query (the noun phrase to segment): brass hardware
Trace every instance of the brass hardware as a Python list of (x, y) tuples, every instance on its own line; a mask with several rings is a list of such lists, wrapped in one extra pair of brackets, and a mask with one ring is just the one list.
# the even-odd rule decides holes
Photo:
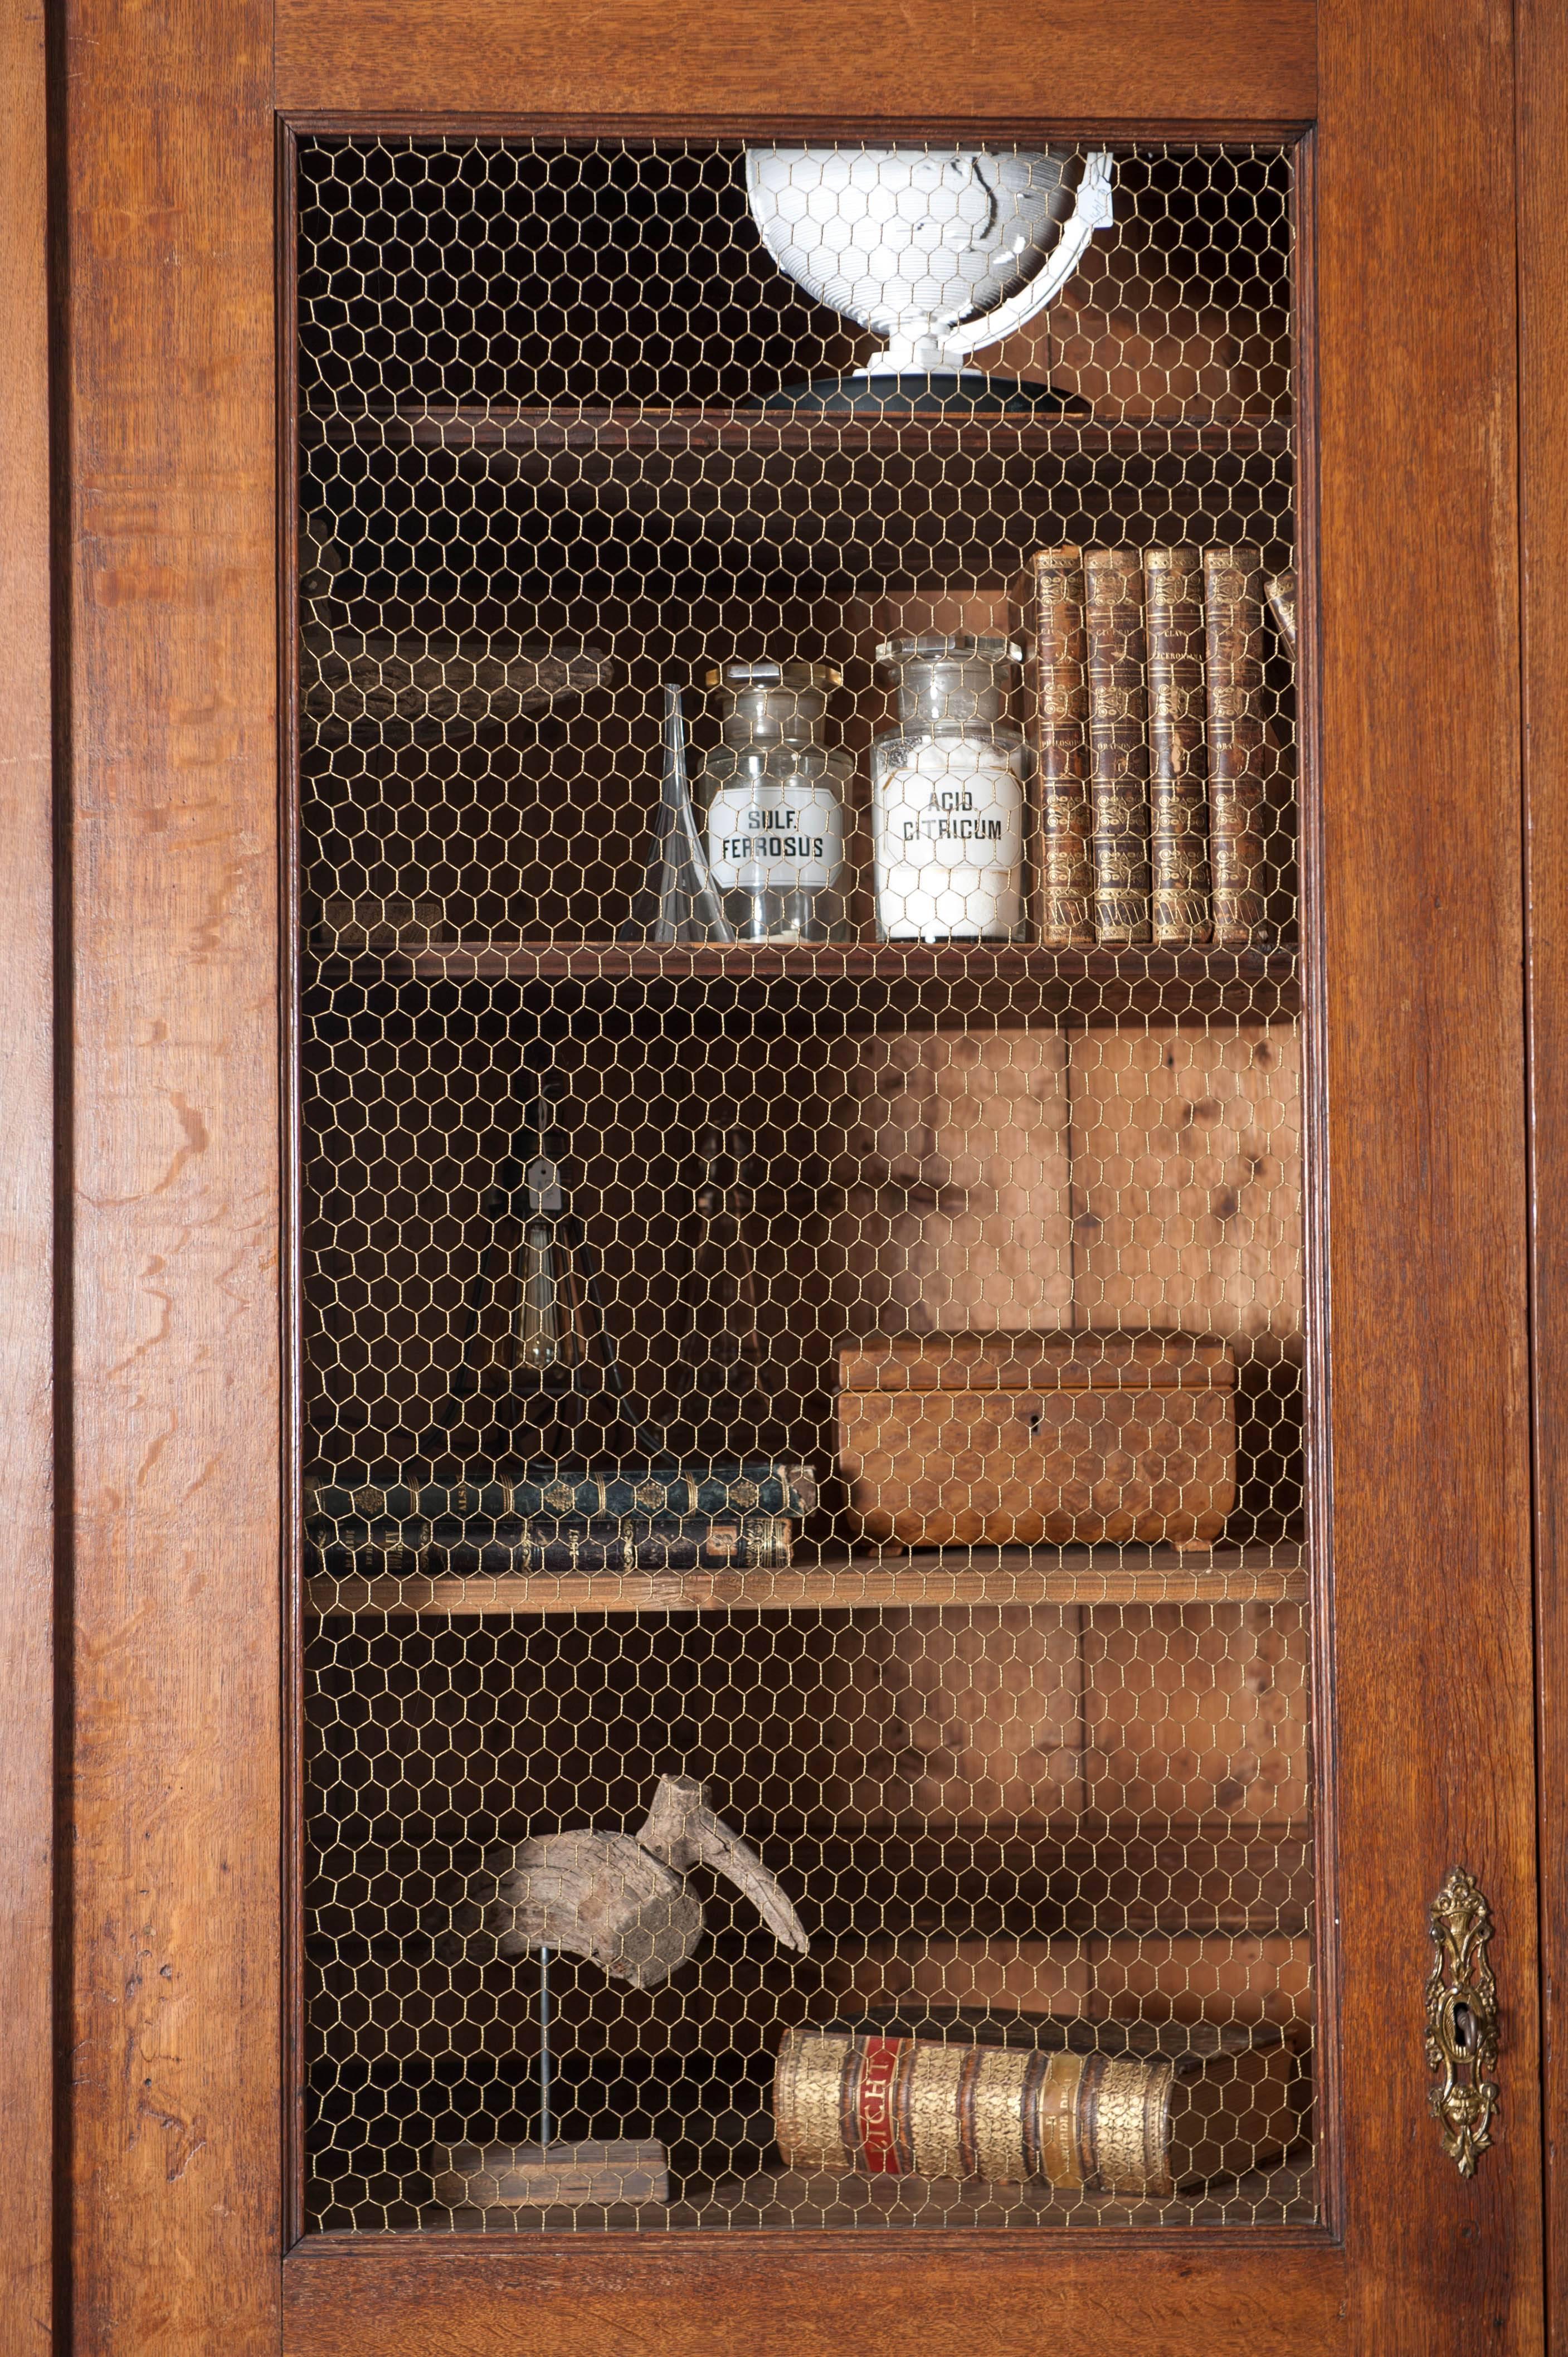
[(1499, 2089), (1490, 2074), (1496, 2068), (1498, 2047), (1496, 1983), (1485, 1951), (1494, 1931), (1489, 1906), (1472, 1875), (1457, 1865), (1451, 1870), (1430, 1910), (1430, 1927), (1436, 1953), (1425, 1990), (1426, 2025), (1425, 2054), (1429, 2069), (1442, 2073), (1442, 2083), (1430, 2090), (1430, 2109), (1443, 2125), (1442, 2148), (1466, 2179), (1475, 2176), (1479, 2155), (1491, 2146), (1490, 2122), (1499, 2102)]

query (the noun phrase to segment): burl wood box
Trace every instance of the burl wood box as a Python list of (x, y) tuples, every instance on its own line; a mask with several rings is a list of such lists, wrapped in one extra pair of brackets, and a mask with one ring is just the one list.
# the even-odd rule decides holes
[(1218, 1539), (1236, 1499), (1235, 1358), (1220, 1340), (1169, 1333), (1105, 1334), (1042, 1332), (884, 1338), (841, 1352), (838, 1430), (840, 1465), (865, 1537), (914, 1546), (1051, 1544), (1111, 1541), (1205, 1546)]

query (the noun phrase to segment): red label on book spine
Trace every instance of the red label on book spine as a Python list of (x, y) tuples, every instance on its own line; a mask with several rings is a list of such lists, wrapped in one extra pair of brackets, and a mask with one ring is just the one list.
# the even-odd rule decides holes
[(893, 2038), (868, 2038), (864, 2043), (858, 2104), (860, 2141), (865, 2170), (871, 2173), (901, 2174), (894, 2126), (894, 2091), (902, 2042)]

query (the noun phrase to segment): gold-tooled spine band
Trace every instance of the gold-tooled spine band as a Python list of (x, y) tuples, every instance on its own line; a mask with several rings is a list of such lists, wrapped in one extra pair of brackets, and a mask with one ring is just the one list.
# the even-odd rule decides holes
[(1026, 2114), (1026, 2138), (1033, 2146), (1031, 2175), (1044, 2178), (1056, 2187), (1075, 2188), (1084, 2184), (1088, 2177), (1080, 2120), (1086, 2065), (1099, 2058), (1060, 2053), (1030, 2058), (1039, 2065), (1035, 2100)]
[(975, 2137), (976, 2115), (976, 2096), (983, 2050), (974, 2047), (966, 2050), (958, 2094), (958, 2136), (961, 2176), (973, 2177), (979, 2174)]
[(960, 2112), (961, 2089), (972, 2050), (933, 2043), (921, 2047), (910, 2041), (908, 2078), (915, 2173), (943, 2178), (963, 2175)]
[(972, 2137), (975, 2176), (1000, 2182), (1018, 2181), (1038, 2172), (1038, 2136), (1035, 2136), (1031, 2152), (1028, 2125), (1035, 2107), (1030, 2095), (1046, 2057), (991, 2049), (977, 2050), (972, 2104)]
[(1169, 2061), (1106, 2060), (1097, 2092), (1095, 2124), (1097, 2176), (1102, 2190), (1138, 2195), (1164, 2195), (1173, 2190), (1167, 2165), (1168, 2125), (1173, 2067)]
[(854, 2080), (854, 2055), (848, 2041), (830, 2040), (797, 2028), (786, 2033), (776, 2067), (774, 2098), (776, 2138), (787, 2167), (845, 2170), (851, 2164), (851, 2151), (843, 2134), (843, 2111), (846, 2080)]

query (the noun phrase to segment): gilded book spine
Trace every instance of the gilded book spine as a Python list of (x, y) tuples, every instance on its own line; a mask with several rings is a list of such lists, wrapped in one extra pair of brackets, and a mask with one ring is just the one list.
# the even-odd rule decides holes
[(562, 1520), (634, 1514), (709, 1514), (754, 1511), (799, 1516), (813, 1511), (818, 1501), (816, 1482), (805, 1463), (720, 1459), (668, 1466), (623, 1464), (596, 1473), (580, 1469), (536, 1469), (526, 1478), (493, 1479), (449, 1485), (404, 1483), (355, 1486), (325, 1481), (306, 1481), (306, 1513), (334, 1523), (353, 1517), (369, 1523), (420, 1516), (433, 1522), (450, 1516), (462, 1518), (547, 1515)]
[(1091, 946), (1096, 941), (1088, 775), (1089, 694), (1082, 549), (1069, 546), (1038, 552), (1029, 565), (1027, 596), (1036, 646), (1035, 670), (1039, 794), (1039, 824), (1037, 858), (1038, 939), (1047, 948)]
[(1204, 578), (1200, 554), (1193, 547), (1147, 550), (1144, 560), (1148, 669), (1148, 718), (1153, 940), (1156, 945), (1179, 946), (1207, 941), (1210, 925), (1205, 703)]
[(1084, 559), (1090, 704), (1091, 834), (1096, 940), (1112, 947), (1144, 945), (1151, 942), (1146, 670), (1142, 558), (1135, 548), (1089, 549)]
[(372, 1529), (357, 1520), (332, 1524), (314, 1516), (306, 1524), (309, 1569), (338, 1577), (392, 1574), (476, 1577), (548, 1574), (789, 1568), (791, 1560), (793, 1527), (789, 1518), (764, 1513), (742, 1515), (671, 1515), (581, 1518), (522, 1517), (491, 1522), (446, 1518), (433, 1524), (414, 1519)]
[(1172, 2193), (1170, 2127), (1175, 2066), (1168, 2058), (1116, 2057), (1101, 2053), (1042, 2052), (794, 2029), (782, 2040), (775, 2078), (775, 2133), (785, 2164), (797, 2169), (933, 2178), (983, 2178), (1004, 2183), (1040, 2178), (1059, 2188), (1085, 2187), (1144, 2196)]
[(1263, 847), (1260, 828), (1263, 795), (1262, 624), (1263, 580), (1261, 552), (1255, 545), (1207, 548), (1204, 560), (1208, 683), (1208, 783), (1213, 942), (1219, 947), (1242, 947), (1258, 939), (1263, 924)]

